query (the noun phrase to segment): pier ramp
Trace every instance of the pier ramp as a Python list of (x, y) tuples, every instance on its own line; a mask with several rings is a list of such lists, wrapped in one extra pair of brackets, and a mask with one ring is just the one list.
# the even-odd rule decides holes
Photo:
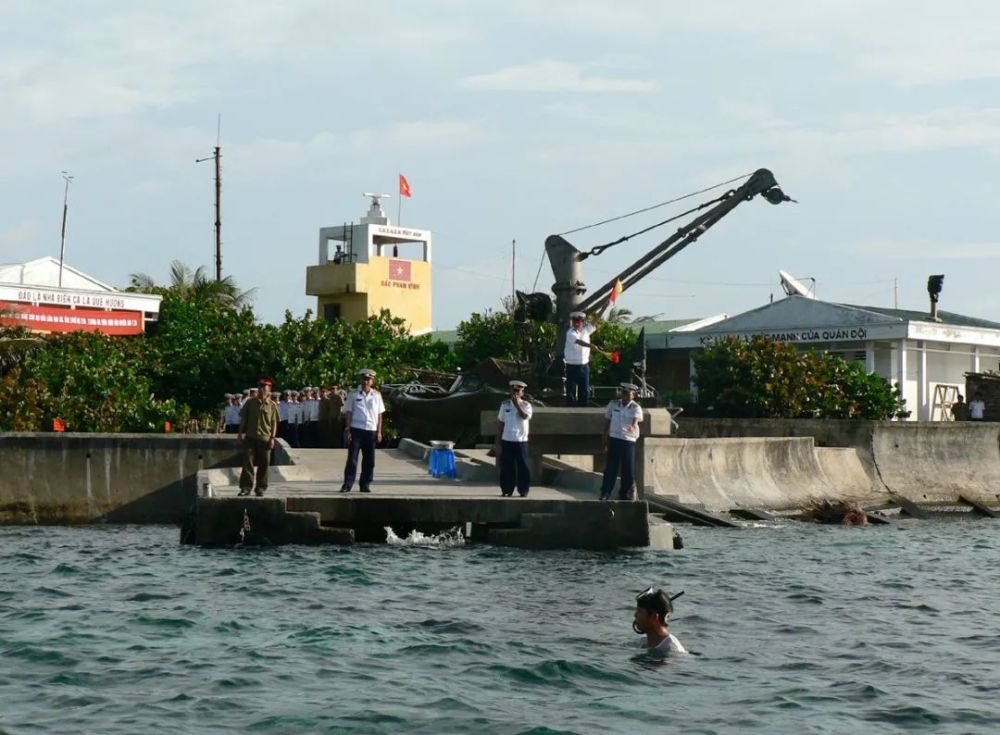
[[(502, 498), (496, 482), (478, 479), (477, 464), (460, 458), (458, 478), (433, 478), (428, 473), (424, 446), (406, 441), (404, 449), (378, 451), (372, 494), (338, 492), (347, 450), (288, 450), (292, 465), (274, 468), (265, 497), (238, 497), (238, 472), (234, 469), (209, 470), (199, 474), (199, 493), (193, 516), (182, 531), (182, 541), (205, 546), (259, 545), (386, 542), (388, 526), (400, 537), (413, 532), (438, 533), (458, 527), (473, 541), (520, 548), (571, 548), (599, 550), (650, 546), (651, 534), (646, 502), (600, 502), (588, 491), (534, 485), (527, 497)], [(662, 540), (662, 528), (655, 535)]]

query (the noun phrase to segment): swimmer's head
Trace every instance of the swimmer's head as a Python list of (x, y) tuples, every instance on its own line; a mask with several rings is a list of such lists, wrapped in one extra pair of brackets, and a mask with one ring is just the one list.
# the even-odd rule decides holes
[(636, 597), (636, 607), (633, 628), (636, 633), (645, 634), (653, 631), (662, 626), (666, 626), (670, 615), (673, 611), (672, 598), (663, 590), (650, 587)]

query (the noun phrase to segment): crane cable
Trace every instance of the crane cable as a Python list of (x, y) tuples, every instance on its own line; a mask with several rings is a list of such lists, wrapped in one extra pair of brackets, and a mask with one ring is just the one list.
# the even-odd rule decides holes
[[(745, 174), (725, 181), (654, 205), (588, 225), (566, 231), (558, 234), (560, 236), (571, 234), (647, 212), (712, 190), (747, 178), (753, 174)], [(607, 248), (625, 241), (637, 235), (642, 234), (705, 207), (715, 203), (726, 197), (726, 195), (669, 219), (605, 245), (595, 247), (588, 251), (587, 255), (597, 255)], [(536, 290), (545, 258), (545, 251), (543, 247), (532, 290)]]
[(571, 234), (619, 220), (659, 208), (712, 190), (735, 182), (747, 178), (753, 174), (748, 173), (714, 185), (654, 205), (588, 225), (569, 230), (558, 234), (561, 236)]
[(687, 216), (704, 208), (715, 204), (727, 198), (733, 194), (733, 190), (730, 190), (718, 198), (703, 203), (698, 206), (667, 219), (620, 238), (614, 241), (605, 244), (592, 247), (581, 256), (582, 259), (591, 255), (599, 255), (605, 250), (615, 245), (625, 242), (633, 237), (643, 234), (673, 221)]

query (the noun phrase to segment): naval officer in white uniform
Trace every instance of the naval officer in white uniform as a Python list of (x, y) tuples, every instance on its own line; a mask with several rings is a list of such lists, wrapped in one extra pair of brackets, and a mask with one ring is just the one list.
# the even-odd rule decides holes
[(382, 440), (382, 426), (385, 406), (380, 392), (374, 389), (375, 371), (368, 369), (359, 371), (360, 385), (350, 393), (344, 408), (346, 429), (345, 436), (348, 447), (348, 452), (343, 482), (340, 492), (345, 493), (352, 489), (357, 472), (357, 454), (362, 453), (362, 461), (359, 485), (361, 493), (369, 493), (374, 473), (376, 444)]
[(591, 346), (590, 337), (596, 330), (596, 326), (585, 322), (585, 313), (576, 310), (570, 314), (571, 326), (567, 332), (564, 348), (564, 359), (566, 371), (566, 406), (587, 407), (589, 400), (589, 361)]
[(620, 383), (621, 397), (608, 404), (605, 414), (605, 427), (603, 438), (607, 453), (606, 462), (600, 496), (602, 500), (610, 499), (619, 471), (621, 478), (618, 496), (620, 500), (631, 500), (633, 491), (634, 481), (635, 447), (639, 436), (639, 425), (643, 419), (642, 408), (635, 399), (639, 387), (630, 383)]
[(511, 497), (516, 486), (520, 497), (526, 497), (530, 489), (530, 475), (527, 450), (528, 446), (529, 424), (533, 412), (531, 403), (524, 398), (525, 382), (513, 379), (509, 382), (511, 398), (501, 404), (498, 414), (498, 426), (496, 452), (500, 459), (500, 480), (501, 492), (504, 497)]

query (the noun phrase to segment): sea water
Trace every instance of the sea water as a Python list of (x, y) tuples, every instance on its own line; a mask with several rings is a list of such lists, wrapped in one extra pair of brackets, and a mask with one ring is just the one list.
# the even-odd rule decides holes
[[(1000, 522), (912, 522), (893, 527), (841, 528), (785, 523), (735, 530), (683, 528), (684, 550), (605, 553), (515, 550), (463, 544), (458, 536), (400, 538), (381, 546), (206, 550), (179, 545), (176, 528), (159, 527), (0, 528), (0, 732), (5, 733), (619, 733), (994, 733), (1000, 731)], [(680, 593), (671, 629), (693, 653), (660, 661), (637, 655), (639, 639), (630, 631), (635, 594), (652, 584)]]

